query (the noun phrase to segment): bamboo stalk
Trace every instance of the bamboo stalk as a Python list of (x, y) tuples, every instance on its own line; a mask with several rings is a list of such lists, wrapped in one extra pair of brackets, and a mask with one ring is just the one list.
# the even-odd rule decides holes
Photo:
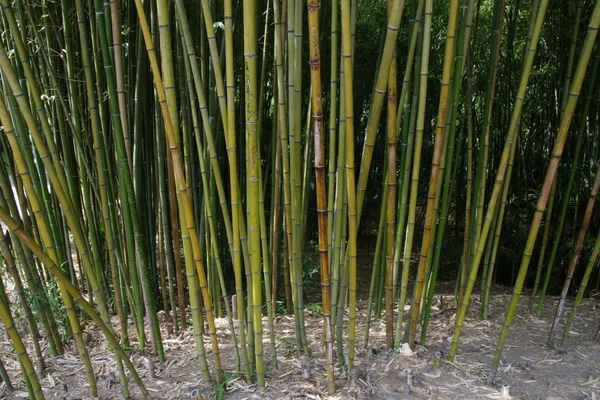
[[(434, 204), (437, 197), (436, 194), (443, 147), (444, 132), (446, 115), (450, 85), (450, 79), (452, 72), (456, 26), (458, 15), (458, 0), (452, 0), (450, 7), (447, 31), (446, 43), (439, 104), (435, 136), (434, 149), (429, 187), (425, 222), (414, 294), (408, 344), (414, 346), (416, 332), (425, 277), (426, 267), (429, 251), (432, 228), (434, 221), (437, 217), (434, 213)], [(418, 122), (418, 129), (423, 127), (424, 120)]]
[(510, 124), (499, 165), (485, 219), (477, 245), (475, 256), (472, 262), (464, 294), (461, 298), (461, 302), (458, 310), (453, 332), (453, 336), (448, 358), (453, 361), (458, 345), (459, 338), (479, 267), (490, 229), (491, 223), (504, 181), (506, 174), (507, 164), (511, 148), (514, 144), (517, 133), (517, 128), (527, 87), (528, 80), (531, 72), (534, 57), (541, 31), (546, 9), (548, 4), (547, 0), (543, 0), (538, 11), (534, 27), (531, 41), (529, 45), (522, 72), (516, 99), (511, 117)]
[[(492, 381), (499, 364), (504, 344), (516, 310), (516, 306), (520, 296), (535, 240), (541, 221), (548, 197), (562, 154), (576, 105), (597, 34), (600, 23), (600, 1), (596, 1), (593, 13), (589, 21), (588, 29), (580, 55), (575, 73), (569, 91), (569, 96), (560, 124), (553, 150), (551, 160), (548, 167), (528, 237), (513, 292), (494, 358), (492, 371), (487, 381)], [(593, 184), (597, 191), (600, 187), (600, 174)], [(540, 8), (540, 15), (545, 10)], [(540, 7), (545, 7), (544, 1)]]
[(319, 36), (319, 5), (317, 0), (307, 0), (308, 11), (309, 51), (309, 63), (311, 67), (311, 91), (312, 119), (314, 139), (314, 162), (317, 202), (319, 245), (319, 253), (321, 277), (321, 286), (323, 309), (323, 332), (325, 339), (325, 365), (327, 373), (328, 387), (328, 394), (334, 394), (335, 388), (333, 358), (333, 346), (331, 314), (330, 279), (328, 257), (328, 241), (327, 237), (328, 223), (327, 195), (325, 184), (325, 158), (323, 130), (323, 119), (321, 85), (321, 68)]
[[(591, 219), (600, 188), (600, 166), (595, 174), (590, 194), (580, 227), (576, 243), (571, 256), (560, 297), (555, 313), (552, 326), (550, 331), (548, 343), (549, 347), (554, 347), (558, 328), (572, 279), (583, 249), (584, 242)], [(570, 97), (575, 95), (570, 90)], [(567, 105), (570, 105), (568, 100)]]

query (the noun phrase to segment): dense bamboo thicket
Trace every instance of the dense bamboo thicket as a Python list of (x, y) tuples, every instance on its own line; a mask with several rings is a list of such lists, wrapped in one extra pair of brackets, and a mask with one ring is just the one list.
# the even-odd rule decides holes
[[(450, 0), (328, 0), (155, 0), (0, 0), (0, 221), (0, 319), (15, 351), (22, 370), (23, 383), (31, 398), (43, 399), (44, 358), (63, 354), (65, 341), (74, 340), (93, 398), (99, 394), (83, 331), (84, 320), (97, 324), (114, 354), (123, 396), (129, 396), (128, 375), (148, 394), (125, 349), (146, 349), (162, 362), (170, 355), (164, 351), (158, 315), (164, 311), (175, 333), (192, 328), (201, 378), (219, 384), (233, 372), (263, 390), (268, 383), (264, 374), (278, 366), (276, 314), (294, 315), (296, 354), (309, 355), (305, 311), (317, 311), (323, 318), (322, 348), (329, 394), (336, 392), (336, 375), (354, 368), (356, 346), (369, 346), (371, 321), (382, 318), (387, 349), (427, 344), (438, 279), (453, 283), (456, 315), (448, 361), (459, 352), (461, 331), (475, 295), (480, 301), (479, 318), (488, 318), (492, 283), (514, 287), (488, 381), (492, 384), (524, 286), (532, 288), (528, 308), (539, 316), (548, 294), (560, 294), (547, 345), (566, 340), (583, 296), (600, 287), (600, 273), (595, 269), (600, 251), (599, 214), (595, 206), (600, 186), (598, 87), (600, 0)], [(223, 366), (216, 320), (223, 318), (229, 327), (236, 368), (230, 372)], [(362, 342), (356, 332), (359, 305), (366, 305), (366, 334)], [(0, 375), (9, 389), (22, 383), (10, 381), (0, 359)]]

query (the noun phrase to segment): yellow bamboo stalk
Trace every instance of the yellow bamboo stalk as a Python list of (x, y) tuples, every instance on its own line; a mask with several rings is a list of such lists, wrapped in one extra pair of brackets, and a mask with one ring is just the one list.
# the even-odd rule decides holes
[(455, 46), (455, 38), (459, 1), (457, 0), (452, 0), (449, 13), (443, 71), (442, 75), (440, 96), (436, 126), (434, 148), (431, 171), (423, 236), (422, 241), (413, 302), (408, 342), (410, 346), (414, 345), (420, 307), (422, 298), (425, 275), (431, 239), (432, 228), (437, 216), (435, 213), (435, 203), (438, 196), (436, 196), (443, 148), (445, 121), (448, 107), (448, 98), (450, 86), (450, 78), (452, 74), (454, 48)]
[(328, 217), (327, 196), (325, 184), (325, 159), (323, 129), (323, 119), (321, 85), (321, 69), (319, 35), (319, 5), (317, 0), (307, 0), (308, 10), (309, 61), (311, 73), (311, 96), (314, 142), (314, 158), (317, 204), (319, 240), (319, 250), (323, 312), (323, 330), (325, 341), (325, 364), (328, 382), (328, 393), (332, 395), (335, 391), (333, 357), (333, 345), (331, 315), (331, 304), (328, 253), (328, 239), (327, 235), (328, 227)]
[(136, 7), (153, 75), (157, 95), (165, 125), (168, 146), (173, 157), (173, 165), (176, 183), (182, 200), (184, 213), (188, 228), (196, 270), (205, 307), (213, 351), (215, 359), (216, 379), (219, 384), (222, 380), (222, 370), (211, 298), (208, 291), (208, 287), (197, 236), (193, 213), (193, 206), (188, 192), (182, 164), (176, 145), (172, 123), (170, 116), (157, 58), (154, 47), (148, 23), (141, 0), (135, 0)]

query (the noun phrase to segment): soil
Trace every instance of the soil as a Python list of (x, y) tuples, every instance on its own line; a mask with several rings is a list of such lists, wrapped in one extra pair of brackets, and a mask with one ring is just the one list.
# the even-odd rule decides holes
[[(217, 320), (222, 364), (228, 380), (222, 399), (238, 400), (269, 399), (434, 399), (437, 392), (440, 399), (488, 399), (503, 398), (503, 385), (509, 385), (512, 398), (529, 399), (582, 399), (586, 393), (593, 399), (600, 390), (600, 342), (593, 339), (598, 323), (597, 299), (589, 298), (582, 303), (570, 336), (564, 344), (552, 350), (546, 346), (547, 337), (557, 299), (549, 297), (541, 319), (527, 311), (527, 299), (523, 296), (503, 354), (503, 359), (492, 387), (486, 383), (510, 294), (506, 288), (495, 287), (491, 301), (491, 313), (488, 320), (478, 320), (478, 300), (474, 296), (462, 334), (458, 353), (453, 364), (441, 359), (439, 368), (434, 368), (433, 360), (436, 350), (447, 354), (455, 316), (455, 305), (450, 295), (437, 297), (427, 347), (416, 346), (411, 353), (390, 353), (382, 349), (385, 343), (384, 322), (376, 321), (371, 326), (370, 352), (364, 348), (365, 316), (365, 303), (359, 305), (356, 354), (356, 373), (348, 373), (336, 367), (338, 391), (335, 396), (326, 396), (326, 379), (321, 341), (321, 316), (306, 313), (307, 336), (312, 356), (298, 358), (295, 352), (294, 317), (281, 315), (276, 318), (276, 345), (278, 368), (273, 368), (269, 360), (269, 338), (266, 320), (264, 334), (267, 388), (263, 393), (233, 374), (236, 368), (228, 322), (224, 319)], [(150, 393), (150, 399), (217, 399), (216, 386), (202, 380), (191, 329), (178, 333), (167, 334), (169, 315), (162, 314), (160, 320), (167, 359), (164, 363), (154, 362), (154, 378), (149, 375), (148, 359), (155, 359), (147, 350), (127, 350)], [(67, 345), (65, 355), (60, 357), (45, 357), (46, 368), (41, 382), (47, 399), (90, 399), (85, 373), (72, 343)], [(91, 324), (85, 327), (101, 399), (121, 399), (114, 360), (99, 330)], [(8, 394), (3, 382), (0, 387), (0, 399), (27, 398), (19, 367), (6, 334), (0, 336), (0, 353), (16, 390)], [(414, 373), (414, 384), (409, 395), (404, 393), (406, 368)], [(204, 339), (212, 375), (214, 366), (209, 337), (205, 335)], [(130, 378), (131, 399), (142, 399), (140, 390)], [(310, 379), (303, 379), (300, 367), (301, 363), (310, 366)], [(25, 338), (27, 344), (31, 347), (31, 339)]]

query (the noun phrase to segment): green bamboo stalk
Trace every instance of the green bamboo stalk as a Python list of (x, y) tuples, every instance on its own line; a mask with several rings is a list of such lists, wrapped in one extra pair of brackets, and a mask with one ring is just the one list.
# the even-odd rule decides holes
[[(397, 186), (396, 178), (397, 160), (397, 105), (398, 101), (397, 94), (397, 59), (396, 48), (394, 48), (389, 73), (387, 89), (387, 158), (387, 184), (388, 202), (392, 207), (387, 207), (386, 220), (386, 228), (387, 236), (386, 240), (385, 297), (386, 343), (387, 347), (391, 350), (394, 346), (393, 337), (393, 322), (394, 300), (393, 296), (394, 276), (393, 272), (394, 268), (394, 239), (396, 216), (396, 209), (393, 205), (396, 203)], [(388, 0), (388, 15), (392, 9), (393, 5), (393, 0)]]
[[(398, 104), (397, 120), (398, 128), (402, 133), (400, 145), (401, 145), (401, 154), (399, 163), (401, 170), (398, 177), (397, 192), (401, 192), (398, 196), (396, 231), (394, 257), (393, 286), (393, 297), (395, 300), (397, 293), (399, 269), (402, 252), (402, 248), (405, 231), (406, 214), (408, 209), (408, 190), (409, 186), (405, 183), (410, 179), (410, 168), (412, 164), (412, 146), (414, 143), (414, 131), (409, 132), (409, 117), (411, 114), (412, 97), (409, 92), (412, 81), (412, 74), (415, 62), (415, 55), (417, 48), (418, 29), (424, 4), (424, 0), (419, 0), (415, 18), (410, 20), (410, 42), (407, 62), (403, 78), (402, 86)], [(404, 317), (399, 315), (401, 321)]]
[[(0, 96), (0, 118), (4, 126), (4, 132), (10, 143), (18, 170), (28, 194), (34, 216), (38, 225), (40, 235), (47, 251), (49, 251), (54, 260), (59, 260), (48, 225), (47, 219), (47, 215), (42, 209), (38, 198), (33, 187), (28, 173), (24, 164), (24, 158), (16, 138), (15, 132), (2, 94)], [(87, 375), (91, 396), (97, 396), (96, 380), (94, 374), (90, 358), (83, 340), (81, 330), (81, 326), (77, 316), (74, 310), (73, 301), (65, 289), (63, 285), (59, 283), (59, 289), (61, 293), (74, 338)]]
[[(364, 347), (368, 349), (368, 344), (370, 333), (370, 329), (372, 310), (374, 301), (380, 302), (381, 297), (377, 297), (375, 294), (376, 290), (376, 282), (380, 280), (379, 278), (381, 275), (380, 264), (382, 250), (384, 243), (384, 236), (386, 233), (385, 225), (387, 221), (388, 190), (383, 190), (379, 220), (377, 232), (378, 232), (375, 248), (375, 253), (373, 259), (371, 281), (370, 280), (369, 296), (367, 302), (366, 327), (365, 332)], [(386, 189), (387, 185), (387, 176), (382, 186)], [(384, 252), (384, 255), (387, 251), (387, 246)]]
[[(398, 264), (402, 263), (402, 269), (400, 289), (400, 294), (396, 327), (395, 344), (400, 347), (402, 340), (402, 326), (404, 319), (404, 310), (406, 303), (410, 266), (410, 252), (407, 247), (409, 241), (411, 246), (413, 240), (416, 209), (411, 207), (412, 201), (412, 194), (409, 200), (409, 193), (414, 187), (411, 180), (412, 176), (412, 170), (415, 157), (420, 157), (420, 153), (414, 152), (416, 135), (416, 124), (419, 104), (421, 72), (421, 58), (423, 34), (419, 31), (419, 48), (414, 62), (415, 74), (415, 78), (413, 82), (413, 88), (412, 99), (410, 103), (410, 117), (404, 119), (405, 122), (403, 130), (407, 132), (408, 137), (406, 151), (407, 156), (404, 161), (403, 174), (403, 186), (401, 196), (401, 201), (399, 213), (400, 217), (397, 230), (402, 232), (402, 236), (396, 239), (397, 243), (395, 260), (398, 260)], [(407, 227), (404, 229), (404, 218), (406, 218)]]
[[(27, 248), (23, 248), (22, 244), (18, 239), (11, 236), (13, 248), (20, 263), (21, 269), (25, 275), (25, 283), (29, 290), (37, 295), (41, 306), (38, 311), (38, 315), (44, 328), (51, 352), (55, 356), (63, 354), (62, 342), (52, 313), (48, 307), (49, 301), (35, 268), (33, 257)], [(18, 210), (12, 190), (8, 190), (11, 186), (3, 168), (0, 168), (0, 187), (4, 188), (0, 197), (0, 204), (6, 205), (6, 209), (13, 215), (18, 215)], [(22, 206), (21, 210), (26, 210)], [(15, 173), (14, 176), (19, 176)]]
[(103, 321), (93, 308), (83, 297), (76, 287), (71, 284), (67, 275), (63, 273), (53, 260), (44, 251), (22, 228), (18, 221), (12, 218), (8, 212), (2, 207), (0, 207), (0, 218), (7, 226), (36, 256), (56, 278), (64, 288), (100, 329), (111, 346), (114, 352), (119, 354), (124, 363), (126, 364), (144, 396), (148, 396), (148, 392), (127, 355), (121, 347), (110, 329)]
[(570, 286), (571, 282), (583, 249), (584, 242), (600, 188), (600, 165), (596, 172), (593, 182), (590, 196), (588, 200), (579, 231), (576, 243), (572, 253), (558, 304), (556, 310), (549, 336), (548, 344), (551, 348), (555, 346), (556, 335)]
[[(273, 368), (277, 369), (277, 355), (274, 322), (274, 317), (276, 308), (270, 300), (272, 299), (271, 287), (272, 264), (270, 263), (269, 244), (265, 211), (265, 188), (263, 175), (267, 175), (268, 167), (264, 174), (262, 168), (259, 168), (259, 216), (260, 226), (261, 248), (263, 260), (263, 273), (265, 285), (265, 294), (267, 313), (267, 322), (269, 330), (269, 350), (271, 361)], [(264, 96), (267, 63), (266, 58), (269, 34), (268, 29), (270, 24), (269, 19), (271, 12), (270, 3), (267, 3), (267, 9), (265, 13), (265, 28), (263, 38), (263, 51), (261, 65), (259, 98), (257, 131), (262, 133), (263, 129), (265, 94)], [(258, 143), (258, 158), (262, 159), (260, 135)]]
[[(456, 26), (458, 15), (459, 4), (458, 0), (453, 0), (450, 6), (443, 68), (438, 112), (431, 172), (424, 229), (414, 294), (408, 344), (414, 346), (416, 332), (425, 277), (426, 268), (429, 251), (433, 223), (437, 217), (434, 213), (434, 206), (439, 176), (443, 145), (446, 114), (448, 107), (448, 98), (450, 86), (450, 78), (452, 73)], [(423, 134), (418, 131), (424, 127), (424, 110), (423, 108), (422, 119), (418, 121), (417, 130), (417, 135)], [(424, 53), (426, 59), (429, 53)]]
[[(429, 72), (429, 61), (431, 32), (432, 2), (428, 0), (425, 4), (421, 60), (420, 67), (419, 92), (416, 120), (414, 153), (411, 180), (410, 199), (408, 215), (408, 223), (404, 249), (403, 274), (400, 309), (402, 310), (406, 295), (406, 288), (405, 284), (408, 280), (408, 273), (410, 266), (415, 223), (418, 185), (420, 170), (421, 154), (425, 121), (425, 113), (427, 86), (427, 80)], [(397, 333), (397, 342), (400, 342), (399, 337), (400, 333)], [(398, 321), (399, 327), (401, 323), (399, 315)]]
[[(284, 261), (284, 275), (290, 271), (292, 272), (289, 279), (292, 286), (291, 295), (294, 306), (296, 342), (297, 349), (300, 350), (302, 346), (300, 323), (297, 312), (297, 293), (294, 273), (291, 267), (293, 254), (292, 248), (293, 242), (292, 201), (290, 175), (290, 152), (288, 148), (289, 136), (288, 113), (288, 109), (291, 109), (291, 98), (289, 102), (289, 108), (285, 100), (287, 97), (285, 90), (284, 47), (283, 38), (285, 37), (284, 24), (282, 21), (284, 14), (281, 6), (278, 0), (274, 0), (275, 37), (274, 42), (275, 48), (276, 68), (278, 97), (279, 101), (277, 114), (280, 133), (282, 157), (283, 184), (284, 204), (284, 224), (286, 232), (284, 243), (288, 243), (286, 247), (288, 255)], [(290, 47), (294, 46), (290, 43)], [(291, 119), (291, 112), (289, 116)]]
[[(343, 306), (339, 308), (338, 299), (340, 288), (340, 283), (341, 269), (340, 265), (341, 257), (343, 253), (342, 246), (345, 241), (342, 237), (345, 230), (345, 224), (347, 220), (347, 216), (344, 210), (344, 206), (346, 193), (345, 184), (345, 142), (346, 138), (345, 133), (345, 114), (343, 111), (345, 100), (345, 96), (343, 88), (343, 64), (340, 69), (340, 100), (339, 102), (340, 110), (338, 142), (337, 146), (339, 150), (336, 162), (336, 179), (334, 209), (334, 223), (332, 263), (332, 286), (331, 290), (332, 304), (332, 315), (333, 327), (336, 327), (339, 313), (343, 314)], [(338, 336), (338, 347), (341, 343)]]
[(8, 305), (4, 300), (0, 300), (0, 316), (8, 335), (13, 343), (13, 347), (21, 365), (24, 377), (28, 380), (28, 386), (31, 386), (30, 396), (32, 393), (36, 400), (40, 400), (44, 399), (43, 392), (39, 380), (32, 363), (27, 353), (23, 342), (16, 328)]
[(355, 324), (356, 320), (356, 257), (357, 213), (356, 188), (354, 164), (354, 111), (352, 56), (353, 52), (351, 38), (350, 0), (342, 0), (341, 5), (342, 33), (342, 53), (344, 69), (345, 114), (346, 158), (346, 187), (348, 199), (348, 245), (349, 271), (348, 276), (350, 297), (349, 302), (348, 365), (348, 370), (352, 368), (354, 361)]
[(494, 234), (493, 244), (491, 254), (491, 259), (486, 278), (486, 283), (484, 297), (484, 301), (481, 313), (481, 318), (487, 320), (489, 308), (489, 301), (491, 289), (492, 278), (494, 274), (494, 269), (503, 225), (503, 221), (505, 214), (505, 210), (507, 203), (508, 193), (512, 176), (512, 170), (517, 147), (515, 143), (511, 148), (508, 162), (506, 180), (503, 187), (501, 196), (501, 200), (498, 217)]
[[(526, 244), (521, 264), (507, 313), (494, 358), (493, 368), (487, 381), (493, 381), (501, 356), (503, 347), (516, 310), (516, 306), (520, 296), (535, 240), (551, 187), (556, 174), (576, 105), (589, 61), (600, 23), (600, 1), (596, 1), (593, 13), (589, 21), (588, 29), (569, 91), (569, 98), (562, 115), (559, 129), (557, 133), (551, 159), (542, 188)], [(543, 14), (544, 8), (540, 8), (539, 14)], [(540, 7), (544, 7), (546, 3), (542, 2)], [(600, 175), (597, 183), (600, 185)], [(597, 186), (595, 181), (593, 186)]]
[(596, 239), (581, 282), (572, 308), (570, 312), (565, 325), (565, 329), (561, 341), (564, 342), (568, 337), (570, 333), (570, 329), (574, 320), (577, 311), (583, 297), (585, 293), (588, 282), (592, 272), (597, 264), (598, 258), (599, 253), (600, 255), (600, 234), (596, 238)]
[(452, 178), (455, 146), (457, 109), (465, 62), (464, 61), (468, 54), (474, 0), (469, 0), (466, 11), (462, 18), (455, 60), (456, 65), (454, 71), (451, 91), (451, 115), (445, 126), (450, 130), (447, 135), (448, 139), (443, 178), (443, 191), (441, 197), (442, 206), (439, 216), (439, 224), (436, 231), (435, 250), (431, 268), (431, 273), (427, 289), (427, 298), (425, 306), (421, 334), (421, 345), (425, 344), (428, 325), (431, 314), (431, 308), (433, 301), (434, 290), (441, 257), (441, 252), (444, 234), (447, 223), (450, 204), (451, 192), (451, 187), (450, 183)]
[[(491, 222), (505, 177), (510, 150), (514, 142), (517, 135), (517, 128), (527, 87), (528, 80), (532, 69), (533, 61), (539, 38), (546, 10), (548, 4), (547, 0), (543, 0), (538, 11), (533, 31), (532, 38), (528, 48), (513, 110), (511, 117), (510, 124), (496, 177), (487, 211), (486, 217), (482, 229), (474, 259), (470, 267), (469, 275), (464, 294), (461, 298), (460, 308), (458, 309), (454, 329), (451, 347), (449, 353), (449, 360), (453, 361), (456, 352), (461, 331), (470, 299), (490, 228)], [(472, 220), (471, 224), (476, 223)]]
[[(30, 334), (33, 342), (36, 359), (37, 373), (44, 374), (44, 362), (42, 352), (39, 341), (39, 336), (37, 324), (28, 302), (27, 303), (24, 287), (16, 265), (15, 260), (12, 256), (9, 246), (3, 232), (0, 232), (0, 251), (3, 256), (7, 266), (7, 270), (14, 283), (16, 293), (25, 318), (27, 322)], [(0, 196), (0, 205), (8, 210), (6, 202), (2, 196)], [(6, 386), (10, 391), (10, 381), (3, 376)], [(5, 179), (2, 179), (4, 174), (0, 169), (0, 182), (7, 183)]]
[(133, 173), (133, 155), (132, 151), (133, 147), (129, 132), (129, 127), (127, 107), (125, 93), (123, 58), (121, 35), (122, 25), (120, 16), (119, 5), (118, 1), (110, 1), (110, 25), (112, 36), (112, 47), (116, 88), (124, 142), (128, 159), (130, 171)]
[[(0, 375), (5, 385), (6, 390), (7, 390), (10, 394), (14, 389), (11, 382), (3, 362), (0, 359)], [(30, 393), (30, 395), (35, 395), (32, 393)]]
[(549, 284), (552, 270), (558, 251), (566, 217), (575, 178), (581, 162), (581, 149), (585, 135), (585, 130), (587, 126), (585, 122), (588, 116), (593, 96), (593, 91), (596, 86), (598, 66), (600, 65), (600, 51), (596, 50), (591, 70), (588, 90), (583, 108), (580, 115), (579, 128), (572, 158), (568, 181), (565, 187), (563, 202), (559, 214), (559, 218), (556, 226), (555, 235), (551, 252), (544, 276), (544, 279), (536, 312), (537, 316), (540, 316), (542, 311), (546, 292)]
[(174, 168), (176, 181), (182, 202), (185, 218), (187, 225), (194, 258), (194, 265), (196, 269), (205, 307), (209, 328), (209, 334), (211, 338), (212, 348), (215, 359), (216, 379), (219, 384), (222, 380), (222, 372), (215, 325), (211, 299), (208, 292), (205, 272), (200, 253), (198, 241), (192, 211), (192, 205), (187, 188), (179, 155), (175, 146), (175, 140), (171, 121), (158, 64), (152, 41), (148, 24), (142, 4), (140, 0), (136, 0), (135, 3), (138, 16), (150, 62), (154, 80), (156, 91), (164, 121), (167, 135), (167, 141), (173, 157)]
[(551, 224), (552, 214), (555, 197), (557, 182), (557, 177), (555, 177), (550, 193), (548, 203), (547, 209), (545, 214), (544, 229), (537, 266), (534, 284), (532, 290), (528, 306), (528, 310), (532, 309), (534, 301), (540, 281), (543, 268), (543, 263), (546, 252), (547, 244), (548, 242)]
[(258, 105), (257, 98), (257, 69), (256, 50), (258, 43), (255, 26), (256, 4), (254, 0), (244, 2), (243, 10), (244, 20), (245, 87), (246, 117), (246, 135), (249, 152), (247, 156), (248, 161), (247, 182), (248, 227), (250, 232), (249, 239), (249, 252), (251, 261), (252, 279), (252, 286), (249, 290), (249, 306), (252, 310), (253, 324), (255, 341), (256, 373), (259, 390), (265, 390), (263, 355), (262, 328), (261, 264), (260, 241), (259, 200), (259, 172), (258, 133), (256, 129)]
[[(327, 202), (328, 216), (327, 221), (328, 259), (329, 270), (332, 271), (334, 247), (334, 217), (336, 193), (335, 191), (336, 183), (336, 147), (338, 111), (338, 91), (339, 61), (338, 57), (339, 39), (339, 13), (338, 0), (331, 0), (330, 20), (331, 24), (330, 35), (330, 87), (329, 92), (330, 96), (329, 107), (329, 137), (328, 174)], [(332, 321), (335, 326), (335, 291), (332, 287), (330, 293), (332, 296)]]

